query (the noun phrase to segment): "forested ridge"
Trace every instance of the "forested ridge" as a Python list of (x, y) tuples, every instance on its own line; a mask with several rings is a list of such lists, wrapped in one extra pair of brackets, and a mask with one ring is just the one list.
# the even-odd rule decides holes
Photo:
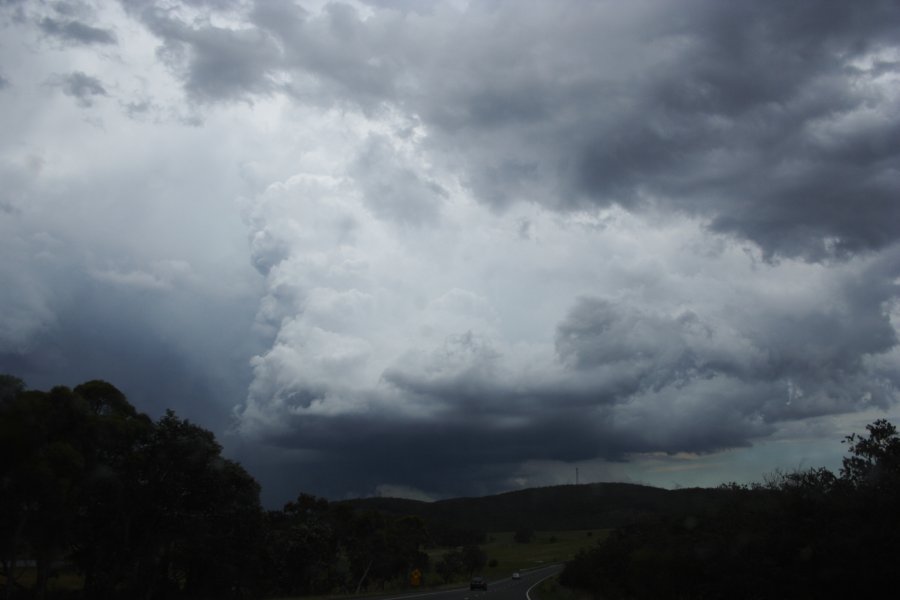
[(390, 515), (417, 515), (433, 524), (446, 523), (458, 528), (465, 526), (478, 531), (514, 531), (523, 527), (545, 531), (602, 529), (615, 528), (656, 515), (703, 510), (717, 502), (724, 492), (718, 489), (702, 488), (690, 488), (671, 490), (630, 483), (591, 483), (578, 485), (561, 485), (520, 490), (482, 497), (458, 498), (428, 502), (404, 499), (375, 497), (343, 501), (357, 509), (374, 510)]

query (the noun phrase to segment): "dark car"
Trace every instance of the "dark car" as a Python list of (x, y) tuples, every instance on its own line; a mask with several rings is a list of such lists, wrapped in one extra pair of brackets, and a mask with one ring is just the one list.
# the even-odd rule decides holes
[(470, 583), (470, 590), (476, 590), (481, 589), (479, 590), (487, 591), (487, 581), (482, 577), (474, 577)]

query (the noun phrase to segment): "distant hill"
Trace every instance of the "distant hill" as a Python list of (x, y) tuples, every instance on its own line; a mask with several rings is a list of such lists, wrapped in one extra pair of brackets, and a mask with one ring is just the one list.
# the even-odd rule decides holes
[(368, 498), (343, 501), (359, 510), (373, 510), (394, 516), (417, 515), (429, 523), (486, 531), (509, 531), (524, 527), (536, 530), (567, 530), (613, 528), (633, 522), (643, 517), (676, 513), (688, 514), (708, 509), (724, 494), (723, 490), (700, 488), (669, 490), (641, 485), (621, 483), (597, 483), (580, 485), (567, 485), (527, 489), (490, 496), (452, 499), (431, 502), (394, 498)]

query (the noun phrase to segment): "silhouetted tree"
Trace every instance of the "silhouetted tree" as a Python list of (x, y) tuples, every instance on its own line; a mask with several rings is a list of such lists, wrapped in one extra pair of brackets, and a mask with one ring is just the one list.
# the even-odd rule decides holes
[(326, 500), (302, 493), (295, 501), (287, 503), (281, 511), (270, 511), (267, 515), (267, 537), (264, 548), (266, 568), (270, 581), (270, 592), (285, 595), (327, 594), (338, 584), (337, 563), (339, 558), (338, 527), (333, 510)]
[(456, 577), (464, 572), (465, 566), (463, 555), (460, 551), (452, 550), (443, 555), (438, 561), (435, 566), (435, 570), (445, 583), (452, 581)]
[(893, 494), (897, 492), (897, 485), (900, 481), (900, 437), (895, 426), (883, 418), (867, 425), (868, 436), (864, 437), (853, 433), (843, 441), (849, 444), (850, 456), (845, 457), (842, 462), (841, 477), (855, 487)]
[(6, 374), (0, 374), (0, 404), (15, 400), (25, 389), (25, 385), (24, 381), (17, 377)]
[(7, 580), (6, 596), (13, 594), (13, 566), (20, 557), (33, 558), (37, 567), (33, 596), (44, 598), (53, 565), (63, 559), (83, 572), (85, 596), (92, 598), (175, 598), (227, 598), (244, 596), (254, 587), (261, 525), (258, 485), (239, 464), (224, 458), (212, 433), (168, 412), (157, 424), (135, 410), (120, 391), (104, 381), (90, 381), (71, 390), (58, 385), (48, 392), (26, 391), (18, 379), (0, 377), (0, 551)]
[(240, 595), (250, 583), (245, 563), (249, 549), (256, 548), (262, 516), (258, 498), (259, 486), (239, 465), (221, 456), (221, 447), (211, 432), (177, 416), (170, 409), (156, 424), (146, 445), (139, 454), (138, 479), (141, 507), (139, 528), (145, 543), (144, 552), (138, 564), (138, 581), (142, 590), (149, 590), (151, 595), (170, 595), (183, 592), (194, 598), (210, 598)]
[(86, 433), (90, 442), (85, 447), (85, 475), (79, 500), (80, 516), (76, 523), (72, 556), (74, 563), (84, 573), (84, 591), (91, 597), (109, 597), (124, 585), (138, 556), (138, 548), (142, 540), (136, 538), (135, 531), (141, 516), (139, 510), (142, 505), (139, 486), (139, 456), (148, 444), (153, 427), (152, 419), (134, 409), (122, 392), (107, 382), (94, 380), (78, 386), (74, 390), (75, 394), (85, 401), (88, 415), (88, 429)]
[(0, 404), (0, 453), (2, 460), (0, 475), (2, 486), (5, 544), (8, 564), (14, 563), (18, 554), (25, 551), (36, 561), (35, 597), (43, 599), (53, 563), (64, 554), (72, 540), (72, 533), (85, 466), (84, 448), (87, 415), (78, 399), (67, 387), (57, 386), (49, 392), (24, 391)]

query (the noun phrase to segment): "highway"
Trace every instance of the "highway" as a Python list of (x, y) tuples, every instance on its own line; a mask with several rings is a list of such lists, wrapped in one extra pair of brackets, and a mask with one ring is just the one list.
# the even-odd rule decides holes
[[(559, 573), (562, 569), (562, 565), (552, 565), (533, 570), (521, 572), (521, 579), (515, 581), (509, 577), (488, 581), (488, 591), (470, 591), (468, 587), (431, 592), (407, 593), (402, 595), (384, 596), (374, 600), (520, 600), (529, 600), (528, 591), (542, 580)], [(535, 600), (535, 596), (532, 592), (530, 600)]]

